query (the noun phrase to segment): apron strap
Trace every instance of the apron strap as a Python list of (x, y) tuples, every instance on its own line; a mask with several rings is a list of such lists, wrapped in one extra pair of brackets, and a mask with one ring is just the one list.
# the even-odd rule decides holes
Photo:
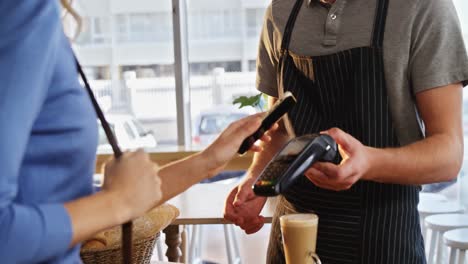
[(284, 32), (282, 40), (281, 49), (281, 54), (288, 51), (291, 38), (295, 23), (301, 7), (303, 3), (303, 0), (297, 0), (288, 19)]
[(378, 3), (374, 21), (374, 29), (372, 39), (372, 45), (373, 47), (382, 48), (383, 46), (384, 37), (386, 21), (388, 9), (388, 0), (379, 0)]

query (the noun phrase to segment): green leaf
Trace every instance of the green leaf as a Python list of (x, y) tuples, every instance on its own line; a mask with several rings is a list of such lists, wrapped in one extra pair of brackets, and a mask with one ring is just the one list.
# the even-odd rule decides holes
[(233, 101), (233, 104), (240, 104), (239, 108), (242, 108), (248, 106), (256, 107), (260, 104), (260, 100), (262, 95), (260, 92), (260, 94), (253, 96), (241, 96), (237, 98)]

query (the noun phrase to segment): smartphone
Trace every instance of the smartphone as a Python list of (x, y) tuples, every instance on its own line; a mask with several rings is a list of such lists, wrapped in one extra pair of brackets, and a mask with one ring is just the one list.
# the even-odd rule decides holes
[(284, 93), (284, 96), (278, 99), (268, 112), (264, 118), (259, 128), (251, 135), (244, 140), (241, 145), (238, 151), (238, 154), (243, 154), (247, 152), (257, 140), (261, 138), (265, 132), (271, 128), (275, 123), (279, 121), (281, 117), (289, 111), (297, 102), (295, 98), (292, 93), (288, 91), (288, 92)]
[(341, 159), (336, 142), (328, 135), (311, 134), (292, 139), (279, 151), (267, 165), (255, 182), (253, 186), (254, 193), (259, 196), (275, 196), (285, 192), (291, 186), (295, 183), (297, 179), (303, 175), (305, 171), (318, 161), (325, 161), (339, 164)]

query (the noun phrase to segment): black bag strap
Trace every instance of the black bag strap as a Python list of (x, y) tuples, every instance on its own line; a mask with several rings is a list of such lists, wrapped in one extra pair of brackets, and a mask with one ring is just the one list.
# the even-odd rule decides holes
[(92, 102), (93, 106), (98, 118), (99, 119), (104, 130), (109, 143), (111, 146), (115, 157), (118, 158), (123, 154), (119, 146), (116, 138), (110, 127), (110, 126), (105, 117), (94, 95), (84, 72), (79, 62), (75, 55), (75, 61), (78, 71), (90, 98)]
[[(122, 156), (122, 152), (118, 144), (117, 140), (98, 103), (94, 95), (84, 72), (76, 56), (74, 56), (75, 61), (77, 69), (92, 102), (93, 106), (98, 118), (99, 119), (104, 130), (109, 143), (112, 147), (115, 158), (117, 159)], [(122, 227), (122, 248), (123, 264), (132, 264), (132, 221), (125, 223)]]

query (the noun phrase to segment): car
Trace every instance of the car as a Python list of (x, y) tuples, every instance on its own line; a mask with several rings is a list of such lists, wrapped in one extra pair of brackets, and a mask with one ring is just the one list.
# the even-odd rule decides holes
[[(154, 132), (144, 129), (142, 125), (135, 117), (131, 115), (121, 114), (107, 114), (106, 118), (109, 124), (117, 139), (118, 143), (122, 150), (134, 150), (140, 148), (153, 148), (157, 146), (157, 142), (154, 136)], [(106, 137), (104, 130), (100, 124), (99, 127), (99, 134), (98, 153), (109, 152), (113, 151)]]
[(214, 141), (217, 137), (230, 123), (257, 112), (254, 107), (245, 107), (240, 109), (234, 105), (217, 105), (208, 109), (202, 110), (196, 117), (192, 123), (192, 145), (194, 148), (205, 147)]

